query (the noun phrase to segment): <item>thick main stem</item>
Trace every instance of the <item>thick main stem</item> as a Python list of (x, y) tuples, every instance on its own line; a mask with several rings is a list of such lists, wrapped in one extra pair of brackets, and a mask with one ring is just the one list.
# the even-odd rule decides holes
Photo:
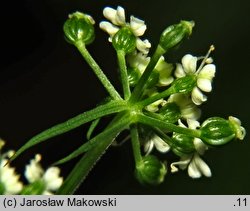
[(81, 54), (92, 69), (96, 75), (108, 92), (112, 98), (117, 100), (122, 99), (121, 97), (109, 80), (103, 72), (99, 66), (92, 57), (86, 48), (85, 44), (82, 42), (80, 41), (75, 44), (78, 49), (79, 50)]

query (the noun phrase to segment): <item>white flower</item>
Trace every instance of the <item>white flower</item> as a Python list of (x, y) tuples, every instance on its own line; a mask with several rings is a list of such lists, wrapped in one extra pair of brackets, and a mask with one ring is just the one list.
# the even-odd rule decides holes
[(164, 153), (168, 152), (170, 150), (170, 146), (163, 140), (157, 135), (155, 134), (153, 134), (151, 138), (149, 140), (148, 139), (144, 145), (144, 151), (146, 154), (147, 155), (151, 153), (154, 147), (159, 151), (159, 152)]
[(138, 70), (139, 70), (140, 74), (142, 75), (145, 70), (147, 66), (150, 61), (150, 57), (146, 57), (148, 56), (140, 52), (136, 53), (138, 52), (134, 52), (129, 55), (128, 55), (127, 59), (129, 66)]
[(196, 120), (199, 119), (200, 115), (201, 115), (201, 111), (192, 101), (189, 97), (190, 96), (183, 94), (178, 93), (171, 95), (168, 100), (168, 102), (172, 102), (176, 103), (180, 110), (181, 116), (182, 118), (187, 119), (192, 119)]
[(180, 161), (172, 163), (171, 166), (171, 172), (173, 173), (178, 171), (176, 165), (178, 165), (180, 169), (185, 170), (187, 167), (188, 171), (188, 175), (192, 178), (194, 179), (199, 178), (203, 175), (207, 177), (211, 177), (212, 175), (211, 171), (209, 167), (200, 157), (198, 153), (195, 153), (192, 155), (183, 156), (180, 160)]
[(110, 7), (105, 7), (103, 11), (103, 13), (104, 17), (108, 19), (111, 23), (107, 21), (101, 21), (99, 25), (101, 29), (102, 29), (107, 32), (110, 36), (109, 40), (110, 42), (112, 41), (112, 37), (118, 32), (119, 28), (119, 27), (128, 26), (136, 37), (137, 37), (136, 44), (138, 50), (144, 54), (147, 54), (151, 46), (150, 42), (146, 39), (147, 40), (142, 40), (138, 37), (143, 35), (147, 27), (146, 26), (143, 20), (141, 20), (133, 16), (130, 16), (130, 23), (127, 23), (126, 20), (125, 13), (124, 9), (120, 6), (118, 6), (116, 10)]
[(43, 182), (45, 186), (45, 189), (43, 193), (44, 195), (48, 195), (52, 194), (51, 191), (55, 191), (59, 189), (63, 182), (63, 178), (59, 176), (60, 174), (60, 169), (57, 167), (52, 167), (48, 168), (44, 173), (44, 171), (40, 163), (41, 159), (41, 155), (37, 154), (34, 159), (31, 160), (29, 165), (26, 166), (25, 172), (25, 176), (29, 183), (32, 183), (39, 180)]
[[(207, 177), (211, 177), (212, 175), (211, 171), (209, 167), (199, 156), (204, 154), (204, 152), (209, 148), (198, 138), (194, 138), (193, 143), (196, 150), (197, 151), (192, 154), (188, 154), (181, 157), (180, 161), (171, 163), (171, 172), (174, 173), (178, 171), (178, 168), (175, 166), (179, 166), (179, 168), (183, 170), (188, 169), (188, 175), (192, 178), (199, 178), (203, 175)], [(200, 126), (199, 122), (195, 120), (189, 120), (188, 118), (187, 122), (190, 129), (195, 129)], [(179, 120), (179, 125), (183, 127), (187, 127), (180, 121)]]
[[(173, 65), (166, 62), (163, 56), (161, 56), (156, 65), (154, 69), (155, 72), (156, 70), (159, 74), (159, 79), (157, 84), (156, 85), (160, 87), (170, 85), (173, 81), (174, 79), (171, 75), (173, 67)], [(145, 70), (147, 66), (150, 61), (150, 57), (140, 52), (135, 52), (131, 54), (126, 58), (130, 67), (135, 69), (139, 71), (141, 75), (142, 75)]]
[[(197, 64), (198, 58), (193, 56), (189, 54), (185, 55), (182, 59), (182, 64), (177, 64), (175, 72), (175, 75), (178, 79), (187, 75), (196, 75), (197, 79), (197, 84), (192, 91), (191, 98), (192, 96), (192, 101), (197, 105), (201, 104), (207, 100), (207, 98), (201, 91), (207, 92), (211, 92), (212, 90), (212, 79), (214, 78), (216, 69), (215, 65), (210, 63), (212, 60), (208, 57), (211, 51), (215, 49), (211, 46), (207, 54), (204, 58), (201, 64), (197, 70)], [(208, 63), (210, 64), (205, 64)]]
[(160, 86), (167, 86), (171, 84), (174, 80), (174, 79), (171, 75), (173, 67), (173, 65), (166, 62), (163, 56), (161, 56), (157, 63), (155, 67), (155, 70), (159, 72), (159, 80), (157, 85)]
[[(9, 166), (11, 165), (8, 164), (8, 159), (6, 158), (10, 158), (13, 154), (14, 152), (15, 151), (11, 150), (1, 155), (0, 153), (0, 194), (7, 195), (12, 195), (20, 193), (23, 188), (23, 184), (19, 181), (20, 175), (17, 175), (15, 172), (15, 168)], [(4, 141), (0, 139), (0, 151), (1, 149), (5, 143)]]
[[(162, 98), (163, 99), (160, 99), (150, 104), (145, 107), (146, 110), (152, 112), (157, 112), (159, 109), (160, 104), (161, 106), (165, 105), (166, 101)], [(156, 91), (157, 90), (153, 88), (148, 90), (145, 93), (146, 95), (150, 97), (151, 96), (153, 96), (159, 93)]]

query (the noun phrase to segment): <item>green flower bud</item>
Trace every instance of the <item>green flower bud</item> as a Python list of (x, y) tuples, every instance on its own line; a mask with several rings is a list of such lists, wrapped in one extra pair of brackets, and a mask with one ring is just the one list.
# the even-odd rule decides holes
[(196, 77), (193, 75), (187, 75), (187, 76), (180, 78), (177, 79), (173, 82), (171, 87), (173, 88), (175, 93), (179, 93), (186, 94), (190, 93), (196, 85)]
[(130, 53), (134, 51), (136, 47), (136, 38), (132, 31), (127, 27), (123, 27), (113, 36), (112, 41), (113, 47), (114, 47), (116, 51), (122, 50), (123, 51), (127, 54), (128, 53)]
[(141, 76), (141, 75), (140, 71), (136, 68), (128, 68), (127, 71), (128, 71), (127, 75), (128, 73), (128, 78), (130, 86), (134, 87), (138, 82)]
[(207, 144), (216, 146), (225, 144), (232, 140), (236, 136), (234, 128), (232, 124), (228, 120), (218, 117), (214, 117), (207, 119), (201, 126), (200, 130), (201, 132), (201, 136), (200, 138)]
[(79, 41), (84, 42), (86, 45), (92, 43), (95, 37), (93, 24), (95, 23), (92, 17), (88, 15), (79, 12), (75, 12), (75, 13), (69, 15), (69, 19), (64, 23), (64, 27), (63, 27), (65, 35), (68, 41), (72, 44), (74, 44)]
[(194, 22), (192, 21), (182, 21), (178, 24), (172, 25), (166, 28), (163, 32), (160, 38), (160, 42), (159, 45), (166, 51), (176, 46), (181, 43), (182, 40), (192, 34), (192, 29), (194, 26)]
[(144, 157), (141, 164), (136, 168), (136, 177), (140, 183), (147, 185), (157, 185), (163, 182), (164, 180), (164, 178), (167, 172), (166, 166), (161, 162), (156, 157), (152, 155), (147, 155), (149, 156)]
[(162, 107), (159, 111), (159, 114), (164, 118), (162, 119), (168, 122), (173, 123), (174, 123), (178, 121), (181, 117), (181, 112), (179, 107), (176, 103), (172, 102), (174, 103), (168, 103)]
[(183, 134), (174, 133), (172, 138), (173, 142), (171, 146), (173, 152), (177, 155), (181, 157), (181, 156), (193, 153), (195, 150), (195, 148), (193, 142), (194, 138)]

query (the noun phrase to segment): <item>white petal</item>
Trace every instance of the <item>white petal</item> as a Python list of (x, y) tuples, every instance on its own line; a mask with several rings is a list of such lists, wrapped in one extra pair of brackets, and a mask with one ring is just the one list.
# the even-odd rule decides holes
[(125, 17), (125, 12), (123, 8), (119, 6), (118, 5), (117, 10), (116, 10), (110, 7), (105, 7), (103, 11), (103, 15), (115, 25), (120, 26), (122, 26), (126, 24)]
[(164, 153), (168, 152), (170, 150), (170, 146), (158, 136), (156, 135), (154, 135), (154, 137), (152, 139), (156, 148), (159, 152)]
[(147, 141), (144, 145), (144, 152), (147, 154), (145, 155), (149, 155), (152, 151), (154, 146), (154, 142), (151, 140)]
[(162, 103), (163, 99), (159, 99), (161, 100), (158, 100), (151, 104), (145, 107), (146, 109), (147, 110), (151, 112), (155, 112), (159, 110), (158, 106)]
[(208, 98), (204, 95), (203, 94), (196, 86), (192, 91), (191, 98), (192, 96), (192, 102), (193, 100), (194, 104), (199, 105), (206, 101), (207, 99)]
[(200, 127), (200, 123), (196, 120), (192, 119), (187, 119), (187, 123), (189, 128), (192, 129), (198, 129), (196, 128)]
[(125, 16), (125, 12), (124, 8), (123, 8), (120, 6), (118, 6), (117, 9), (116, 19), (116, 23), (114, 23), (114, 24), (122, 26), (126, 24)]
[(181, 159), (181, 160), (177, 162), (173, 162), (170, 166), (171, 168), (171, 172), (173, 173), (178, 171), (178, 168), (176, 166), (178, 165), (182, 170), (186, 169), (189, 163), (190, 163), (191, 158), (189, 155), (188, 157), (182, 158)]
[(191, 119), (196, 120), (200, 118), (201, 114), (201, 110), (199, 108), (198, 109), (196, 105), (192, 103), (192, 104), (181, 108), (181, 116), (186, 119)]
[(138, 50), (144, 54), (148, 54), (149, 50), (150, 46), (151, 48), (151, 43), (146, 39), (142, 41), (141, 39), (137, 38), (136, 41), (136, 46)]
[(214, 64), (207, 64), (209, 65), (205, 65), (201, 70), (199, 73), (198, 77), (201, 78), (205, 78), (211, 80), (215, 77), (216, 67)]
[(186, 74), (181, 64), (177, 63), (176, 66), (175, 73), (174, 73), (177, 78), (180, 78), (186, 76)]
[(197, 57), (195, 57), (189, 54), (185, 55), (182, 59), (182, 64), (185, 72), (188, 73), (195, 73), (196, 69), (197, 61)]
[(171, 75), (173, 67), (173, 65), (166, 62), (165, 61), (163, 56), (161, 56), (157, 63), (155, 67), (155, 71), (156, 69), (159, 73), (159, 80), (157, 85), (160, 86), (166, 86), (172, 83), (174, 79)]
[(133, 32), (135, 36), (142, 36), (144, 33), (147, 27), (146, 26), (143, 20), (137, 18), (133, 16), (131, 16), (130, 19), (130, 25)]
[(169, 77), (160, 77), (159, 81), (158, 82), (158, 86), (167, 86), (171, 84), (174, 80), (175, 79), (171, 76)]
[(212, 57), (208, 57), (210, 58), (207, 58), (205, 62), (208, 64), (211, 64), (213, 62), (213, 58)]
[(119, 29), (119, 28), (115, 26), (109, 22), (105, 21), (101, 21), (103, 22), (100, 22), (99, 26), (101, 29), (105, 31), (111, 36), (115, 35)]
[(24, 174), (27, 180), (31, 183), (32, 183), (40, 179), (43, 173), (43, 170), (41, 164), (39, 163), (41, 160), (41, 155), (39, 154), (37, 154), (34, 159), (33, 158), (30, 162), (30, 164), (26, 165), (25, 169), (25, 173)]
[(178, 125), (184, 128), (187, 128), (186, 125), (184, 125), (181, 121), (181, 119), (178, 120)]
[(194, 159), (193, 159), (197, 167), (202, 174), (207, 177), (211, 177), (212, 175), (211, 171), (208, 165), (196, 154), (195, 153)]
[(46, 188), (49, 190), (55, 191), (55, 190), (59, 189), (59, 188), (62, 184), (63, 180), (62, 177), (59, 176), (60, 172), (60, 169), (57, 167), (50, 167), (45, 173), (43, 177), (44, 180), (46, 184)]
[(191, 178), (196, 179), (201, 177), (201, 173), (199, 169), (197, 167), (195, 161), (194, 163), (194, 159), (192, 159), (192, 160), (188, 167), (188, 174)]
[(203, 78), (198, 78), (197, 82), (197, 86), (203, 91), (206, 92), (210, 92), (212, 91), (212, 87), (211, 80)]
[(113, 24), (113, 21), (117, 20), (116, 19), (116, 15), (117, 11), (114, 9), (110, 7), (105, 7), (103, 11), (103, 13), (104, 17), (111, 21)]
[(14, 195), (20, 193), (23, 188), (23, 184), (19, 182), (16, 183), (11, 186), (7, 186), (5, 187), (6, 189), (4, 194), (7, 195)]
[(1, 162), (0, 171), (0, 183), (4, 186), (5, 192), (3, 193), (8, 195), (11, 194), (16, 194), (20, 192), (23, 186), (21, 182), (19, 182), (19, 174), (18, 176), (15, 172), (15, 169), (7, 165), (3, 167), (2, 164), (5, 164), (7, 160), (5, 159), (4, 159), (0, 161)]
[(202, 142), (202, 140), (198, 138), (194, 138), (194, 142), (193, 140), (194, 146), (197, 152), (201, 155), (205, 154), (204, 153), (208, 148), (208, 146)]

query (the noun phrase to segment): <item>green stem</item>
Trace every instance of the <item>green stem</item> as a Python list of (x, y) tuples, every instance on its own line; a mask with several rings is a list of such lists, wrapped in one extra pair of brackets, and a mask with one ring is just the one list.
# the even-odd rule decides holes
[(81, 54), (89, 65), (93, 70), (96, 75), (108, 92), (112, 98), (118, 100), (122, 99), (121, 97), (109, 80), (103, 72), (99, 66), (92, 57), (86, 48), (85, 44), (81, 41), (77, 41), (75, 45), (77, 47)]
[(142, 160), (142, 158), (140, 148), (140, 144), (138, 132), (137, 126), (138, 125), (134, 124), (130, 126), (130, 131), (132, 144), (133, 152), (135, 160), (136, 167), (138, 167), (140, 164)]
[(105, 130), (94, 137), (87, 142), (82, 145), (74, 151), (67, 156), (53, 164), (53, 165), (57, 165), (62, 164), (71, 160), (86, 152), (90, 150), (97, 145), (98, 145), (99, 142), (108, 137), (116, 131), (117, 127), (120, 127), (119, 124), (116, 123), (116, 124), (113, 123), (117, 117), (115, 117), (111, 123), (105, 128)]
[(152, 128), (157, 135), (165, 142), (171, 147), (173, 146), (173, 142), (171, 138), (158, 128)]
[(99, 143), (85, 154), (78, 162), (70, 173), (57, 193), (58, 194), (64, 195), (73, 194), (75, 191), (85, 179), (88, 174), (95, 164), (100, 158), (111, 144), (115, 137), (123, 130), (127, 128), (131, 120), (128, 116), (123, 117), (125, 118), (121, 118), (119, 122), (116, 122), (116, 124), (112, 126), (112, 130), (110, 126), (110, 131), (111, 131), (108, 135), (106, 134), (101, 136), (100, 134), (99, 139)]
[(138, 83), (134, 89), (131, 96), (130, 101), (132, 103), (136, 101), (140, 98), (143, 91), (146, 87), (147, 81), (151, 74), (159, 59), (165, 52), (165, 50), (163, 50), (158, 44), (157, 48), (152, 57), (144, 72), (138, 82)]
[(128, 77), (127, 73), (127, 69), (125, 57), (125, 52), (121, 50), (118, 50), (117, 53), (118, 60), (120, 71), (122, 84), (123, 88), (124, 98), (125, 100), (129, 99), (129, 98), (131, 94), (130, 90)]
[(91, 124), (87, 132), (87, 135), (86, 136), (89, 141), (90, 139), (92, 134), (99, 123), (101, 119), (102, 118), (97, 118), (99, 119), (95, 119)]
[(145, 99), (146, 100), (141, 101), (138, 103), (136, 104), (141, 108), (143, 108), (148, 105), (155, 102), (156, 101), (160, 99), (165, 98), (171, 95), (172, 94), (176, 93), (175, 92), (173, 87), (169, 87), (168, 89), (162, 92), (157, 94)]
[(137, 118), (138, 122), (154, 127), (156, 127), (169, 130), (170, 131), (178, 133), (187, 135), (192, 137), (196, 137), (199, 138), (201, 134), (202, 133), (198, 130), (195, 130), (178, 126), (174, 124), (166, 122), (166, 121), (161, 120), (146, 116), (146, 115), (141, 114), (137, 114)]
[(18, 156), (26, 150), (31, 147), (58, 135), (65, 133), (86, 123), (95, 119), (125, 110), (127, 109), (127, 105), (124, 101), (120, 101), (116, 100), (118, 101), (112, 101), (103, 105), (101, 105), (91, 110), (78, 115), (77, 116), (70, 119), (65, 122), (56, 125), (40, 133), (32, 138), (24, 145), (17, 151), (13, 157), (11, 157), (10, 162), (12, 161)]

